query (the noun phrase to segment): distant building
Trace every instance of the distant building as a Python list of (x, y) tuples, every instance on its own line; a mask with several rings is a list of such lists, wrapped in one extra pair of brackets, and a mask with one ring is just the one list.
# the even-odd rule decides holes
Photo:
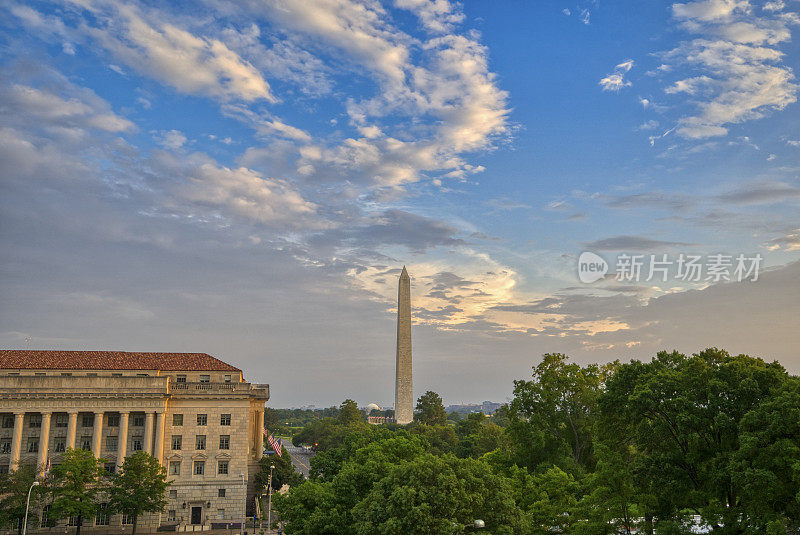
[[(253, 508), (255, 491), (253, 481), (263, 450), (264, 403), (269, 399), (269, 385), (245, 383), (241, 370), (204, 353), (138, 353), (103, 351), (40, 351), (0, 350), (0, 471), (14, 470), (21, 463), (35, 463), (42, 471), (49, 457), (52, 466), (58, 464), (66, 448), (84, 448), (107, 460), (106, 469), (116, 470), (127, 455), (140, 450), (153, 454), (165, 467), (170, 481), (165, 512), (139, 519), (137, 529), (153, 532), (158, 528), (196, 531), (240, 525), (246, 509)], [(132, 519), (101, 514), (84, 521), (83, 527), (124, 534)], [(29, 526), (29, 531), (37, 531), (39, 525)]]

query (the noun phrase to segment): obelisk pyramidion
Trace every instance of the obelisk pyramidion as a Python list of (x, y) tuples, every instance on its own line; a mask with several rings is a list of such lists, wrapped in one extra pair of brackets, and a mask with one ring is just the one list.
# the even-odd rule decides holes
[(395, 419), (398, 424), (407, 424), (412, 422), (413, 418), (412, 360), (411, 329), (410, 280), (407, 270), (404, 265), (399, 280), (396, 362), (395, 409)]

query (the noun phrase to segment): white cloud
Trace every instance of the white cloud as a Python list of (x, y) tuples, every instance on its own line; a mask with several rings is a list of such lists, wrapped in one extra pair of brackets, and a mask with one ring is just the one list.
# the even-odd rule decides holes
[(634, 64), (634, 60), (629, 59), (622, 62), (615, 67), (615, 72), (601, 79), (599, 83), (604, 91), (610, 91), (619, 92), (622, 88), (633, 85), (631, 82), (624, 79), (625, 74), (630, 71)]
[[(665, 89), (666, 94), (686, 93), (697, 97), (698, 113), (681, 117), (677, 133), (686, 138), (697, 139), (727, 135), (729, 125), (763, 117), (771, 110), (779, 110), (796, 101), (797, 86), (791, 69), (783, 63), (783, 54), (773, 46), (791, 39), (791, 34), (786, 19), (781, 14), (755, 16), (748, 0), (700, 0), (681, 4), (673, 4), (673, 14), (685, 30), (701, 36), (683, 43), (663, 56), (675, 65), (690, 65), (704, 74), (677, 80)], [(778, 9), (777, 3), (771, 7)]]
[(434, 32), (441, 33), (452, 31), (453, 27), (464, 20), (464, 15), (459, 9), (460, 5), (452, 3), (448, 0), (395, 0), (395, 6), (415, 12), (423, 26), (427, 29)]
[(275, 101), (268, 84), (254, 67), (231, 50), (220, 39), (199, 37), (175, 25), (159, 20), (162, 15), (154, 16), (154, 22), (147, 21), (148, 16), (132, 6), (120, 4), (103, 12), (94, 14), (97, 19), (106, 23), (95, 27), (88, 27), (87, 31), (120, 60), (140, 72), (167, 84), (184, 93), (205, 95), (224, 100), (238, 100), (251, 101), (259, 99)]
[(77, 88), (62, 78), (61, 85), (64, 96), (45, 90), (18, 84), (0, 89), (0, 98), (6, 105), (22, 111), (30, 118), (35, 118), (50, 125), (74, 128), (91, 128), (114, 133), (134, 131), (135, 127), (132, 122), (113, 113), (107, 103), (89, 90)]
[(688, 20), (697, 20), (707, 22), (712, 22), (728, 20), (736, 12), (747, 13), (750, 7), (748, 0), (697, 0), (683, 4), (677, 3), (672, 5), (673, 13), (675, 17)]
[(265, 177), (250, 169), (243, 167), (231, 169), (201, 158), (197, 161), (191, 160), (178, 164), (175, 160), (167, 159), (161, 160), (167, 169), (171, 168), (181, 174), (182, 181), (174, 186), (173, 191), (178, 199), (189, 202), (198, 207), (222, 209), (225, 214), (240, 217), (277, 228), (302, 228), (306, 229), (321, 228), (325, 226), (319, 223), (315, 215), (318, 206), (308, 201), (286, 181)]
[(174, 129), (169, 131), (161, 132), (156, 138), (159, 144), (164, 147), (173, 150), (177, 150), (183, 147), (187, 140), (186, 136), (180, 131)]

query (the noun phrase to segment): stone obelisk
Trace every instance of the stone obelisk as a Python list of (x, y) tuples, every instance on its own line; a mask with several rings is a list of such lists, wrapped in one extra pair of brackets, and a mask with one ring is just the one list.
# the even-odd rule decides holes
[(402, 424), (412, 423), (413, 417), (412, 361), (411, 328), (410, 278), (404, 265), (399, 280), (396, 362), (395, 407), (395, 418), (397, 423)]

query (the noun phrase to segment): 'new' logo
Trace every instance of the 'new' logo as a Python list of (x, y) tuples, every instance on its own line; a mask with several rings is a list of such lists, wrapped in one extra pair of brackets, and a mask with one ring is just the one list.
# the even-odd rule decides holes
[(603, 278), (608, 271), (608, 264), (603, 258), (591, 252), (584, 252), (579, 256), (578, 263), (578, 272), (579, 280), (584, 283), (592, 283)]

